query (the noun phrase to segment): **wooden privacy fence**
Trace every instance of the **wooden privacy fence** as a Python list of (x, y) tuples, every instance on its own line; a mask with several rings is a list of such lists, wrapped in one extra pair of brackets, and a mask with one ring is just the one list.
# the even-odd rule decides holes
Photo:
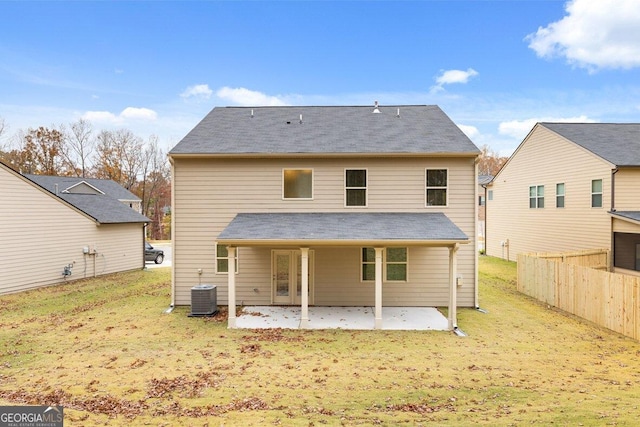
[[(640, 339), (640, 277), (614, 273), (605, 271), (609, 257), (609, 250), (582, 252), (582, 257), (579, 253), (563, 254), (519, 254), (517, 263), (518, 275), (517, 289), (521, 292), (551, 305), (634, 339)], [(591, 262), (596, 268), (588, 267)]]

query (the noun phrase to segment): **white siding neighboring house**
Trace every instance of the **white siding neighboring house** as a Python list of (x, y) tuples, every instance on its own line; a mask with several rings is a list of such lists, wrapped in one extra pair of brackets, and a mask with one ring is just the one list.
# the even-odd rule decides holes
[(214, 108), (169, 154), (172, 170), (173, 305), (191, 305), (190, 288), (201, 283), (216, 284), (219, 302), (229, 304), (229, 327), (235, 327), (235, 305), (297, 305), (301, 307), (301, 328), (308, 324), (308, 306), (376, 306), (376, 327), (381, 327), (380, 306), (449, 306), (450, 328), (455, 328), (455, 307), (477, 307), (476, 194), (476, 159), (480, 151), (437, 106), (378, 106), (374, 107), (240, 107)]
[[(112, 181), (77, 178), (21, 175), (0, 161), (0, 193), (2, 197), (0, 205), (0, 258), (3, 272), (0, 276), (0, 294), (16, 292), (60, 283), (66, 281), (116, 272), (144, 268), (144, 226), (149, 220), (130, 207), (129, 202), (133, 203), (138, 198)], [(112, 197), (111, 193), (124, 198), (124, 202)]]
[(522, 252), (558, 252), (604, 248), (612, 250), (612, 260), (614, 271), (640, 275), (640, 124), (574, 123), (537, 123), (487, 188), (487, 254), (513, 260)]

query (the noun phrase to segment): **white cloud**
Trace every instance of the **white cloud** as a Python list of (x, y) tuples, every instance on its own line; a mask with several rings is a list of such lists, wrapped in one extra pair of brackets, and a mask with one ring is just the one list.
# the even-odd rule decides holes
[(467, 137), (471, 139), (479, 135), (479, 129), (474, 126), (457, 124), (457, 125)]
[(500, 123), (498, 129), (500, 134), (509, 136), (521, 140), (530, 132), (536, 123), (541, 122), (579, 123), (593, 123), (597, 121), (584, 116), (564, 118), (531, 118), (523, 120), (516, 120)]
[(430, 90), (431, 93), (435, 93), (444, 90), (443, 86), (447, 84), (464, 84), (468, 83), (469, 79), (478, 75), (479, 73), (472, 68), (468, 68), (466, 71), (462, 70), (449, 70), (443, 71), (440, 75), (435, 78), (436, 82), (436, 85), (432, 86)]
[(196, 84), (198, 85), (189, 86), (180, 96), (183, 98), (192, 98), (194, 97), (204, 99), (209, 99), (214, 92), (209, 88), (208, 84)]
[(223, 87), (216, 92), (216, 94), (219, 98), (227, 100), (237, 105), (244, 106), (284, 106), (288, 104), (279, 97), (266, 95), (260, 92), (254, 91), (244, 88), (235, 88)]
[(530, 42), (529, 47), (535, 51), (538, 56), (544, 58), (565, 57), (569, 63), (592, 71), (601, 68), (617, 68), (628, 69), (640, 66), (640, 0), (572, 0), (566, 4), (567, 16), (544, 27), (539, 27), (536, 32), (529, 35), (524, 39)]
[(120, 113), (120, 117), (125, 120), (129, 119), (138, 120), (148, 120), (153, 121), (157, 119), (157, 113), (151, 109), (145, 108), (127, 107)]
[(108, 111), (86, 111), (81, 117), (86, 120), (93, 122), (116, 124), (122, 124), (128, 121), (155, 121), (157, 118), (157, 113), (153, 110), (146, 108), (127, 107), (122, 112), (117, 115)]

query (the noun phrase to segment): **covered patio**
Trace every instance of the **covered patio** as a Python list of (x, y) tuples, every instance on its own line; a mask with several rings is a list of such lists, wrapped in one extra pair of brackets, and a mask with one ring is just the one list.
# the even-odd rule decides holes
[[(315, 307), (309, 307), (309, 314), (308, 329), (370, 330), (375, 328), (375, 311), (373, 307)], [(382, 307), (382, 330), (425, 330), (444, 331), (449, 330), (447, 318), (434, 307)], [(287, 329), (299, 329), (301, 325), (301, 307), (295, 306), (246, 306), (236, 320), (236, 327), (244, 329), (280, 328)]]
[[(390, 246), (418, 246), (447, 248), (449, 253), (448, 278), (449, 296), (447, 330), (457, 330), (457, 254), (460, 244), (469, 243), (469, 238), (442, 212), (427, 213), (239, 213), (218, 236), (218, 244), (227, 245), (228, 265), (235, 265), (238, 247), (268, 246), (272, 248), (297, 247), (301, 254), (301, 305), (286, 308), (293, 309), (286, 317), (298, 319), (289, 327), (304, 328), (316, 328), (332, 311), (312, 317), (312, 312), (321, 313), (323, 309), (332, 308), (334, 313), (341, 307), (310, 307), (308, 295), (309, 291), (308, 277), (310, 248), (324, 246), (347, 246), (370, 247), (375, 250), (375, 305), (371, 308), (373, 315), (373, 329), (387, 329), (385, 322), (389, 322), (389, 330), (394, 324), (394, 320), (408, 315), (393, 314), (392, 307), (383, 307), (383, 250)], [(236, 315), (236, 274), (228, 274), (229, 328), (243, 327)], [(279, 313), (275, 311), (266, 314), (276, 319), (285, 317), (285, 311), (281, 308)], [(370, 329), (368, 320), (363, 320), (363, 329)], [(355, 321), (346, 323), (355, 325), (360, 324)]]

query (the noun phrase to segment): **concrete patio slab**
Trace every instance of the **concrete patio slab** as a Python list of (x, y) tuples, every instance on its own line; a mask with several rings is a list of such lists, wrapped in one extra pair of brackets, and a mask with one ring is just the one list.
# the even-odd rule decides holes
[[(309, 307), (309, 329), (337, 329), (360, 330), (374, 329), (375, 321), (374, 307)], [(382, 330), (448, 330), (448, 321), (435, 307), (382, 307)], [(236, 319), (236, 328), (251, 329), (272, 328), (299, 329), (301, 308), (294, 306), (249, 306), (243, 308), (242, 314)]]

